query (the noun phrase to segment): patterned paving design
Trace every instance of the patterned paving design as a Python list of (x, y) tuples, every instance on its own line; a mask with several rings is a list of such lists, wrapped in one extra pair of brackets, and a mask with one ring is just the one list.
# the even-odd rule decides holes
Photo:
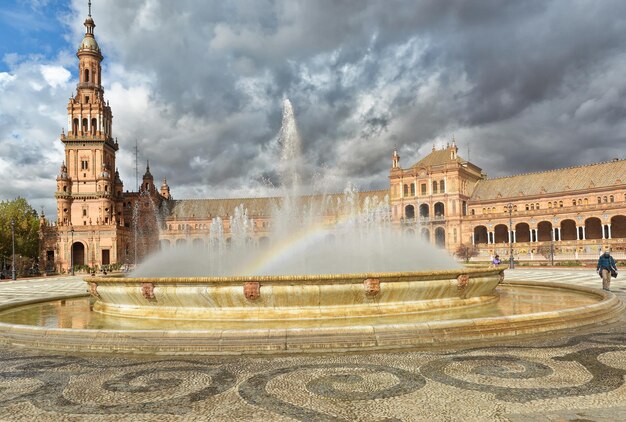
[[(75, 356), (32, 351), (14, 347), (0, 347), (0, 420), (191, 421), (195, 420), (344, 421), (470, 421), (474, 420), (519, 421), (587, 421), (624, 420), (626, 416), (626, 319), (588, 332), (566, 333), (523, 342), (512, 342), (488, 347), (430, 352), (408, 352), (300, 356), (179, 358), (175, 357)], [(29, 288), (38, 295), (56, 294), (62, 289), (75, 293), (83, 287), (73, 281), (43, 280), (0, 284), (0, 302), (28, 297)], [(537, 269), (509, 271), (508, 279), (554, 281), (596, 287), (601, 285), (600, 279), (591, 271)], [(624, 281), (617, 279), (611, 288), (624, 299)]]

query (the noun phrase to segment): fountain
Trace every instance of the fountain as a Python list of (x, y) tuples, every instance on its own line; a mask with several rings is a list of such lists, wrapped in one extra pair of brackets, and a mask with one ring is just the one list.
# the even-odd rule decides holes
[[(529, 335), (617, 320), (623, 311), (623, 304), (612, 294), (589, 289), (546, 283), (504, 283), (504, 270), (497, 268), (463, 268), (444, 252), (392, 228), (388, 198), (362, 197), (350, 184), (341, 195), (303, 195), (300, 141), (291, 103), (285, 99), (279, 141), (282, 151), (279, 169), (282, 193), (272, 212), (271, 243), (263, 248), (252, 239), (254, 222), (241, 204), (229, 217), (230, 241), (226, 239), (223, 220), (218, 216), (212, 219), (208, 249), (189, 247), (157, 252), (141, 264), (129, 277), (86, 277), (93, 305), (81, 298), (66, 307), (64, 317), (72, 320), (72, 328), (46, 329), (45, 348), (58, 350), (113, 351), (144, 353), (251, 353), (306, 352), (436, 347), (484, 342), (520, 335)], [(15, 325), (29, 309), (0, 312), (0, 337), (35, 347), (42, 346), (41, 333), (31, 327)], [(40, 314), (60, 312), (51, 305), (38, 308)], [(3, 330), (3, 325), (12, 323), (11, 330)]]

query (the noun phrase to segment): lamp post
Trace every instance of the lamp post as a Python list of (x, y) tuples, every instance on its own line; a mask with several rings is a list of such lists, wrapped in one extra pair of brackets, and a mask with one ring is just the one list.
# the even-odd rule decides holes
[(73, 255), (73, 243), (74, 229), (72, 225), (70, 232), (71, 234), (70, 256), (72, 258), (70, 259), (71, 263), (71, 275), (74, 276), (75, 274), (74, 270)]
[(509, 268), (512, 269), (514, 268), (513, 249), (513, 244), (512, 223), (512, 216), (513, 204), (508, 202), (507, 206), (509, 214), (509, 246), (510, 244)]
[(12, 218), (11, 222), (12, 240), (12, 280), (16, 280), (16, 276), (15, 257), (15, 222)]

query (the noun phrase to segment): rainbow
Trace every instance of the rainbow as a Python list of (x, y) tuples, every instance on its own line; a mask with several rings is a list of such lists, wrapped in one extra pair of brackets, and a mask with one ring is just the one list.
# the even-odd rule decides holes
[(296, 232), (273, 245), (250, 264), (244, 273), (253, 275), (262, 273), (263, 270), (272, 266), (291, 254), (298, 251), (303, 250), (324, 239), (325, 236), (330, 233), (328, 226), (320, 223), (308, 227), (302, 230)]

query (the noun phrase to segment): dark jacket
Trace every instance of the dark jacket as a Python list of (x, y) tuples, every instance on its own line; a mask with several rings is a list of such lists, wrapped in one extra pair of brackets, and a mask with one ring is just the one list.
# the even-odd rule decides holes
[(597, 264), (597, 270), (603, 269), (612, 270), (616, 270), (616, 263), (613, 257), (609, 255), (607, 258), (604, 254), (600, 256), (600, 257)]

